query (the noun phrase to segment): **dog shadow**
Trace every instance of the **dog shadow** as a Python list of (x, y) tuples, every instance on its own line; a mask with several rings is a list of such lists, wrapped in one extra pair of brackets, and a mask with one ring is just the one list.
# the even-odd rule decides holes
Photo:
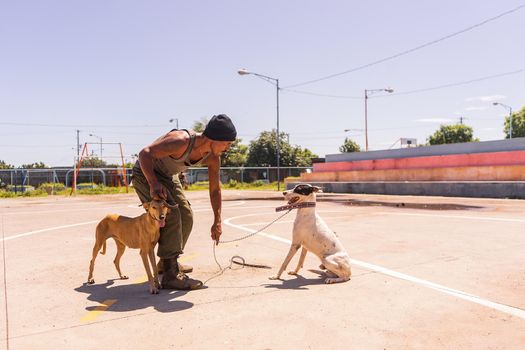
[[(194, 304), (189, 302), (177, 299), (187, 294), (187, 291), (160, 290), (158, 294), (149, 294), (148, 282), (138, 284), (114, 285), (114, 281), (119, 279), (112, 279), (102, 284), (89, 284), (85, 283), (81, 286), (74, 289), (75, 291), (88, 294), (87, 299), (100, 304), (105, 304), (109, 300), (117, 300), (106, 310), (114, 312), (125, 312), (145, 309), (152, 307), (157, 311), (165, 313), (185, 310), (191, 308)], [(86, 307), (87, 312), (96, 310), (99, 305)]]
[[(306, 278), (299, 274), (297, 275), (288, 275), (291, 279), (281, 279), (275, 281), (282, 281), (282, 284), (263, 284), (264, 288), (287, 289), (304, 290), (308, 290), (307, 286), (324, 284), (324, 278)], [(326, 273), (324, 271), (316, 270), (307, 270), (313, 272), (317, 274), (321, 277), (326, 277)]]

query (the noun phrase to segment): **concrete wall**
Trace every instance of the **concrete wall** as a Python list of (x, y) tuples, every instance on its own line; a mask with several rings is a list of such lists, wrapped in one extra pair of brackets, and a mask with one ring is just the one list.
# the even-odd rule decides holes
[(399, 149), (375, 151), (346, 153), (338, 154), (326, 155), (326, 162), (342, 162), (364, 160), (399, 158), (433, 156), (456, 154), (466, 154), (492, 152), (501, 152), (525, 150), (525, 138), (515, 138), (511, 140), (488, 141), (452, 144), (419, 147)]
[(395, 169), (364, 171), (344, 171), (324, 172), (302, 173), (300, 179), (304, 182), (314, 182), (321, 181), (326, 182), (349, 181), (362, 181), (366, 182), (375, 181), (525, 181), (525, 165), (515, 165), (513, 166), (489, 166), (467, 167), (437, 168), (411, 169)]
[[(525, 199), (525, 182), (311, 182), (311, 184), (322, 188), (324, 192), (341, 193), (374, 194), (398, 195), (448, 196), (457, 197), (513, 198), (511, 199)], [(286, 186), (289, 190), (299, 183), (293, 182), (287, 182)]]
[(494, 152), (467, 154), (443, 155), (438, 156), (420, 157), (398, 158), (370, 160), (366, 160), (347, 162), (341, 162), (319, 163), (313, 165), (314, 172), (341, 171), (368, 170), (407, 169), (435, 168), (456, 167), (481, 166), (508, 165), (525, 165), (525, 151), (512, 151), (510, 152)]

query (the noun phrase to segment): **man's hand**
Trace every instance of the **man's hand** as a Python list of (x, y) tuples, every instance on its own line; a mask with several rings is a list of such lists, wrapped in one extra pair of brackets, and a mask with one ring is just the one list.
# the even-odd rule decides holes
[(216, 243), (216, 245), (218, 245), (220, 237), (222, 233), (222, 226), (220, 222), (216, 222), (218, 223), (214, 223), (211, 228), (211, 237)]
[(167, 192), (165, 188), (159, 183), (156, 183), (150, 187), (150, 195), (153, 200), (166, 200), (167, 198)]

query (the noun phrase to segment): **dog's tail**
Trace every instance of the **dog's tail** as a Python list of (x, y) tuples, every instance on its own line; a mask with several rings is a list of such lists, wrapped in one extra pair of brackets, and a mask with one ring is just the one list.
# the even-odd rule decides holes
[(102, 250), (101, 250), (100, 254), (104, 255), (106, 252), (106, 241), (104, 241), (102, 246)]

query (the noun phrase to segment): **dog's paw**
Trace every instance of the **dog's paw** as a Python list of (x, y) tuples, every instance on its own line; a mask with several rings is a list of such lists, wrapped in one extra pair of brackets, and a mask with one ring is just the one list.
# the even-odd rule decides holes
[(319, 267), (319, 269), (324, 270), (326, 270), (326, 267), (322, 264), (320, 264)]
[(338, 280), (338, 278), (326, 278), (324, 282), (326, 283), (324, 284), (332, 284), (337, 282)]
[(121, 279), (125, 280), (128, 279), (129, 279), (129, 277), (124, 275), (121, 275), (120, 278)]
[(86, 282), (89, 284), (94, 284), (95, 283), (94, 279), (90, 279)]
[(150, 288), (150, 293), (153, 294), (159, 294), (159, 289), (157, 288)]
[(289, 271), (288, 274), (291, 275), (297, 276), (299, 274), (295, 271)]
[(273, 276), (268, 278), (271, 280), (280, 280), (280, 276)]

